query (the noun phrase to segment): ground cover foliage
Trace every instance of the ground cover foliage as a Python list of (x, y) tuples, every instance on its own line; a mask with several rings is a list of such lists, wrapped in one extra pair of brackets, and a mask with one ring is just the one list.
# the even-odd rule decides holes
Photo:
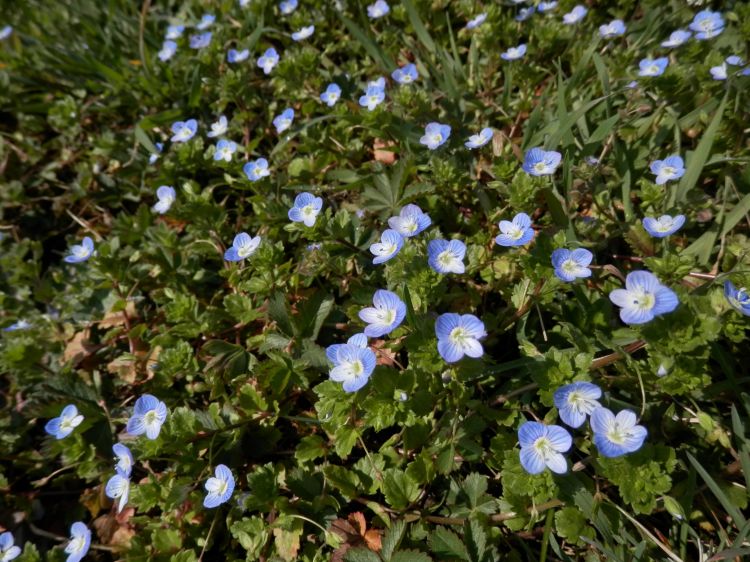
[[(748, 55), (750, 4), (741, 2), (589, 1), (587, 14), (574, 25), (562, 21), (576, 4), (568, 1), (518, 22), (527, 5), (504, 2), (394, 0), (381, 18), (359, 2), (300, 2), (295, 10), (269, 1), (25, 1), (6, 7), (0, 24), (13, 26), (0, 45), (0, 418), (0, 525), (22, 550), (16, 561), (63, 560), (83, 552), (82, 541), (65, 550), (71, 525), (80, 521), (92, 534), (87, 560), (343, 560), (351, 562), (546, 560), (722, 560), (748, 557), (750, 460), (747, 311), (742, 294), (725, 297), (725, 282), (750, 287), (750, 173), (747, 134), (749, 77), (725, 58)], [(607, 457), (588, 420), (575, 430), (562, 422), (553, 393), (573, 381), (589, 381), (602, 389), (601, 407), (632, 411), (648, 434), (636, 451)], [(348, 392), (329, 375), (342, 356), (325, 352), (366, 328), (359, 315), (379, 289), (393, 291), (406, 310), (401, 325), (364, 343), (378, 363), (358, 391)], [(651, 271), (680, 301), (675, 309), (643, 323), (625, 323), (610, 297), (631, 271)], [(567, 428), (573, 443), (564, 453), (565, 471), (530, 474), (520, 457), (519, 430), (528, 420)], [(482, 321), (481, 357), (448, 362), (434, 325), (444, 313), (471, 314)], [(407, 204), (417, 204), (432, 222), (384, 263), (374, 264), (370, 248)], [(722, 14), (719, 33), (672, 48), (660, 45), (707, 7)], [(440, 239), (464, 242), (463, 273), (441, 273), (428, 263), (428, 243)], [(552, 263), (553, 250), (590, 250), (590, 276), (563, 282)], [(528, 214), (534, 239), (519, 246), (498, 245), (499, 221)], [(151, 439), (135, 421), (144, 394), (163, 402), (168, 414)], [(117, 442), (132, 451), (128, 498), (112, 495)], [(561, 154), (553, 174), (533, 175), (522, 168), (534, 146)], [(323, 200), (312, 226), (290, 220), (290, 209), (303, 191)], [(684, 158), (683, 177), (658, 185), (650, 164), (675, 154)], [(650, 235), (644, 217), (685, 215), (684, 226), (666, 238)], [(245, 260), (229, 261), (224, 255), (240, 231), (261, 239)], [(82, 417), (51, 436), (44, 426), (71, 403)], [(370, 81), (387, 78), (372, 111), (358, 102)], [(420, 139), (431, 122), (450, 125), (434, 150)], [(639, 76), (640, 60), (668, 56), (663, 74)], [(172, 141), (174, 122), (197, 121), (197, 132), (184, 142)], [(416, 64), (417, 79), (401, 85), (390, 74), (407, 63)], [(269, 174), (253, 182), (242, 167), (266, 158)], [(621, 18), (625, 34), (603, 39), (598, 27)], [(186, 25), (170, 57), (164, 34), (174, 24)], [(63, 259), (88, 235), (96, 254)], [(487, 126), (493, 140), (473, 150), (463, 144)], [(267, 73), (255, 62), (274, 47), (279, 63)], [(340, 99), (330, 106), (319, 97), (332, 82), (341, 88)], [(219, 491), (217, 507), (204, 507), (210, 477)], [(229, 468), (235, 487), (222, 489), (218, 464)], [(500, 55), (523, 42), (528, 50), (518, 61)], [(228, 117), (226, 133), (208, 137), (221, 115)], [(295, 111), (291, 126), (273, 119), (289, 107)], [(229, 63), (227, 50), (249, 50), (248, 58)], [(290, 35), (311, 24), (314, 34), (296, 41)], [(206, 45), (190, 36), (212, 33)], [(487, 20), (465, 28), (481, 12)]]

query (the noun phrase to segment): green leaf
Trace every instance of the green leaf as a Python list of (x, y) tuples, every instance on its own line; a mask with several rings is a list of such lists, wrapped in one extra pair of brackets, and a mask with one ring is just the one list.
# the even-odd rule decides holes
[(406, 525), (404, 521), (398, 518), (392, 525), (390, 529), (386, 532), (381, 544), (381, 556), (385, 562), (392, 562), (391, 559), (394, 552), (399, 546), (405, 533)]
[(461, 488), (467, 496), (470, 507), (474, 508), (479, 504), (482, 497), (486, 492), (488, 487), (487, 478), (486, 476), (475, 473), (470, 473), (465, 479), (461, 487)]
[(403, 550), (395, 553), (390, 562), (432, 562), (432, 558), (426, 554), (415, 550)]
[(319, 435), (310, 435), (302, 438), (299, 443), (295, 451), (295, 458), (301, 462), (312, 460), (324, 456), (326, 453), (325, 442)]
[(345, 562), (381, 562), (380, 557), (374, 552), (366, 548), (361, 547), (347, 550), (344, 556)]
[(739, 510), (727, 496), (718, 484), (695, 458), (695, 457), (688, 452), (686, 454), (690, 462), (727, 513), (733, 519), (736, 526), (741, 527), (746, 524), (746, 520)]
[(282, 331), (288, 336), (292, 336), (296, 335), (296, 329), (292, 322), (287, 302), (283, 294), (276, 292), (269, 300), (268, 307), (269, 315), (277, 324)]
[(147, 150), (153, 154), (158, 154), (159, 151), (146, 133), (143, 129), (140, 124), (139, 124), (134, 127), (134, 132), (136, 140)]
[(405, 509), (419, 497), (420, 489), (417, 483), (413, 481), (411, 477), (404, 472), (396, 468), (392, 468), (385, 471), (383, 486), (383, 491), (389, 505), (395, 509)]
[(428, 541), (431, 551), (438, 555), (452, 557), (471, 562), (471, 560), (467, 549), (458, 535), (445, 527), (438, 526), (434, 532), (430, 534)]

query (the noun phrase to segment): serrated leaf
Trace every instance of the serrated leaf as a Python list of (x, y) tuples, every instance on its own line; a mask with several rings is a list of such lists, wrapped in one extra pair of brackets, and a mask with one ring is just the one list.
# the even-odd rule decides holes
[(381, 562), (381, 560), (377, 554), (369, 549), (360, 547), (361, 548), (356, 548), (350, 549), (344, 554), (344, 562)]
[(420, 489), (416, 482), (404, 472), (396, 468), (392, 468), (385, 471), (383, 486), (383, 491), (387, 501), (390, 506), (396, 509), (405, 509), (418, 498)]
[(432, 558), (426, 554), (415, 550), (403, 550), (395, 553), (390, 562), (432, 562)]
[(455, 533), (447, 528), (438, 526), (434, 532), (430, 534), (428, 541), (431, 550), (436, 554), (443, 556), (455, 557), (468, 562), (472, 562), (467, 549), (460, 537)]
[(403, 538), (406, 529), (406, 525), (404, 521), (399, 519), (394, 522), (391, 527), (386, 533), (382, 541), (381, 552), (380, 551), (381, 556), (385, 562), (392, 562), (391, 557), (400, 544)]

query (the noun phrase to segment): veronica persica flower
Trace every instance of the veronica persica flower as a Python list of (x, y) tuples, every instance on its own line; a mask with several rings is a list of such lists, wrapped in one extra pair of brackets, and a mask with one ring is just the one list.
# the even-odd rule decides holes
[(658, 185), (662, 185), (668, 181), (676, 180), (681, 178), (684, 175), (685, 171), (683, 159), (678, 155), (674, 155), (662, 160), (656, 160), (650, 164), (650, 171), (657, 176), (655, 182)]
[(259, 246), (261, 241), (260, 236), (250, 237), (246, 232), (241, 232), (235, 236), (232, 246), (225, 251), (224, 259), (228, 261), (241, 261), (253, 255)]
[(176, 192), (172, 186), (160, 186), (157, 190), (156, 194), (158, 201), (152, 208), (152, 210), (160, 214), (164, 214), (169, 211), (176, 199)]
[(70, 249), (70, 254), (64, 257), (64, 261), (68, 263), (80, 263), (88, 260), (95, 253), (93, 241), (89, 236), (83, 238), (81, 245), (73, 245)]
[(71, 525), (70, 532), (71, 536), (70, 541), (63, 551), (68, 555), (66, 562), (79, 562), (87, 554), (90, 547), (91, 539), (91, 532), (83, 522), (76, 522)]
[(733, 308), (745, 316), (750, 316), (750, 295), (744, 287), (738, 289), (731, 281), (727, 280), (724, 284), (724, 294), (726, 299)]
[(572, 447), (572, 439), (568, 431), (558, 425), (547, 425), (538, 422), (530, 421), (523, 424), (518, 431), (518, 436), (521, 447), (520, 460), (522, 466), (530, 475), (539, 474), (547, 468), (558, 474), (565, 474), (568, 468), (566, 459), (562, 453), (566, 452)]
[(519, 213), (510, 221), (504, 220), (500, 221), (499, 226), (501, 233), (494, 239), (498, 245), (509, 247), (514, 246), (522, 246), (527, 244), (534, 238), (534, 231), (531, 227), (531, 219), (526, 213)]
[(268, 161), (264, 158), (259, 158), (256, 160), (247, 162), (243, 167), (243, 170), (249, 180), (254, 182), (270, 175), (270, 171), (268, 169)]
[(481, 13), (476, 16), (467, 22), (466, 27), (468, 29), (474, 29), (481, 25), (485, 21), (487, 17), (487, 13)]
[(279, 3), (279, 7), (280, 11), (283, 15), (288, 15), (292, 13), (296, 9), (298, 5), (298, 0), (286, 0)]
[(71, 434), (75, 428), (81, 424), (84, 418), (78, 411), (75, 405), (70, 404), (63, 409), (59, 417), (53, 418), (46, 423), (45, 427), (45, 431), (59, 440), (64, 438)]
[(623, 20), (616, 19), (609, 23), (599, 26), (599, 32), (601, 37), (607, 39), (612, 38), (623, 35), (627, 29), (622, 21)]
[(160, 432), (162, 426), (166, 420), (168, 412), (166, 404), (150, 394), (145, 394), (138, 398), (134, 407), (134, 412), (127, 422), (126, 431), (132, 435), (140, 435), (145, 433), (148, 439), (156, 439)]
[(174, 122), (171, 126), (171, 130), (173, 134), (170, 140), (173, 142), (185, 142), (191, 139), (196, 133), (198, 125), (196, 119), (190, 119), (184, 122), (180, 121)]
[(394, 80), (400, 84), (409, 84), (417, 80), (418, 76), (417, 68), (414, 63), (409, 63), (393, 71), (391, 75)]
[(667, 48), (674, 48), (682, 45), (688, 41), (693, 34), (689, 31), (678, 29), (670, 34), (669, 38), (661, 43), (661, 46)]
[(571, 282), (578, 278), (586, 278), (590, 277), (592, 273), (589, 267), (594, 255), (588, 250), (581, 248), (572, 251), (565, 249), (557, 249), (552, 253), (551, 260), (556, 277), (565, 282)]
[(685, 221), (685, 215), (678, 215), (674, 217), (667, 215), (663, 215), (657, 218), (651, 217), (645, 217), (643, 220), (643, 227), (652, 237), (659, 238), (664, 238), (676, 232), (682, 227)]
[(741, 66), (745, 64), (743, 58), (737, 55), (729, 55), (725, 60), (726, 63), (733, 66)]
[(149, 155), (149, 164), (152, 165), (157, 161), (163, 149), (163, 144), (164, 143), (158, 142), (154, 144), (154, 146), (156, 148), (156, 152)]
[(518, 46), (509, 48), (504, 52), (500, 55), (502, 59), (509, 61), (517, 60), (524, 56), (526, 52), (527, 48), (525, 44), (519, 44)]
[(446, 362), (451, 363), (457, 362), (466, 355), (473, 358), (480, 358), (483, 354), (483, 348), (479, 340), (487, 335), (483, 322), (473, 315), (469, 314), (460, 315), (455, 313), (446, 313), (439, 316), (436, 321), (435, 330), (438, 341), (437, 346), (439, 354)]
[(301, 41), (310, 37), (314, 33), (315, 27), (314, 25), (310, 25), (302, 28), (291, 35), (292, 39), (295, 41)]
[(588, 11), (584, 6), (580, 5), (576, 5), (571, 11), (563, 16), (563, 23), (567, 25), (572, 25), (579, 22), (584, 18)]
[(176, 52), (177, 48), (177, 43), (171, 40), (165, 40), (162, 45), (162, 49), (158, 52), (157, 57), (163, 62), (167, 61), (173, 57)]
[(385, 100), (385, 93), (383, 88), (369, 84), (364, 94), (359, 99), (360, 106), (365, 107), (371, 111), (373, 110)]
[(117, 473), (109, 479), (105, 487), (105, 495), (114, 500), (118, 500), (117, 508), (117, 512), (120, 513), (127, 503), (129, 496), (130, 481), (129, 477), (123, 474)]
[(248, 58), (250, 53), (249, 49), (239, 50), (234, 49), (230, 49), (227, 53), (227, 61), (230, 63), (238, 63), (243, 61)]
[(377, 290), (373, 297), (373, 307), (367, 307), (361, 310), (358, 315), (361, 320), (368, 324), (364, 330), (364, 334), (369, 337), (380, 337), (388, 334), (399, 326), (405, 317), (406, 313), (406, 306), (395, 293), (387, 290)]
[(286, 108), (280, 115), (276, 116), (273, 120), (273, 124), (275, 127), (278, 134), (279, 134), (290, 128), (293, 122), (295, 113), (292, 108)]
[(703, 40), (715, 37), (722, 33), (724, 29), (724, 21), (720, 13), (706, 9), (697, 13), (688, 28), (694, 32), (696, 39)]
[(321, 101), (330, 107), (333, 107), (339, 99), (341, 95), (341, 89), (338, 85), (334, 83), (330, 83), (324, 92), (320, 96)]
[(461, 274), (466, 270), (463, 261), (466, 251), (466, 246), (461, 240), (453, 240), (449, 241), (441, 239), (437, 239), (428, 242), (428, 265), (435, 271), (442, 274), (452, 273)]
[[(32, 324), (24, 319), (21, 319), (10, 325), (2, 329), (2, 331), (7, 332), (11, 332), (20, 330), (24, 330), (30, 327)], [(2, 562), (1, 558), (0, 562)]]
[(388, 4), (383, 0), (377, 0), (376, 2), (366, 7), (369, 19), (377, 19), (382, 17), (386, 15), (390, 12), (390, 8)]
[(17, 546), (14, 545), (14, 540), (13, 535), (9, 532), (0, 533), (0, 562), (9, 562), (18, 557), (21, 553), (21, 549)]
[(531, 7), (521, 8), (517, 14), (514, 19), (519, 22), (525, 21), (533, 15), (535, 11), (535, 6), (529, 6)]
[(578, 428), (584, 423), (586, 419), (600, 404), (598, 401), (602, 394), (601, 389), (594, 383), (580, 381), (559, 387), (553, 394), (553, 400), (562, 421), (567, 425), (574, 428)]
[(117, 460), (115, 469), (119, 473), (129, 477), (132, 471), (132, 468), (134, 461), (132, 454), (128, 447), (120, 443), (115, 443), (112, 448)]
[(228, 129), (228, 121), (225, 115), (221, 115), (217, 121), (211, 124), (211, 131), (207, 133), (207, 137), (213, 138), (224, 135)]
[(426, 126), (424, 135), (420, 139), (420, 144), (427, 146), (430, 150), (434, 150), (443, 145), (449, 139), (451, 132), (451, 126), (435, 122), (431, 122)]
[(202, 17), (200, 22), (196, 25), (196, 29), (203, 30), (209, 28), (213, 24), (215, 20), (215, 16), (211, 14), (204, 14)]
[(229, 468), (221, 463), (216, 467), (214, 477), (209, 477), (204, 486), (208, 493), (204, 499), (203, 504), (205, 508), (214, 508), (226, 502), (231, 498), (235, 485), (235, 480)]
[(726, 62), (725, 62), (720, 65), (716, 66), (710, 68), (709, 71), (711, 75), (714, 80), (726, 80), (728, 76), (728, 70)]
[(656, 59), (644, 58), (639, 63), (639, 70), (638, 75), (642, 77), (656, 77), (662, 75), (668, 65), (668, 57), (661, 57)]
[(203, 32), (205, 33), (197, 34), (190, 36), (189, 42), (190, 48), (197, 49), (205, 48), (210, 44), (212, 37), (212, 32)]
[(373, 351), (367, 346), (367, 338), (363, 333), (353, 335), (345, 344), (335, 344), (328, 347), (326, 351), (327, 357), (334, 366), (329, 374), (331, 380), (343, 383), (343, 389), (347, 392), (355, 392), (362, 388), (368, 381), (376, 365), (376, 357)]
[(546, 151), (538, 147), (528, 150), (525, 154), (522, 169), (529, 174), (535, 176), (550, 175), (554, 174), (561, 161), (561, 153), (554, 151)]
[(296, 196), (293, 206), (288, 212), (289, 219), (293, 222), (301, 222), (308, 227), (312, 227), (315, 223), (318, 215), (322, 208), (323, 202), (322, 198), (313, 195), (307, 192), (304, 192)]
[(645, 427), (638, 425), (636, 414), (629, 410), (622, 410), (616, 416), (608, 408), (598, 407), (592, 413), (590, 419), (591, 428), (594, 433), (593, 441), (602, 456), (610, 458), (618, 457), (636, 451), (641, 448), (648, 432)]
[(0, 40), (4, 40), (8, 38), (12, 34), (13, 30), (13, 26), (7, 25), (0, 29)]
[(185, 27), (184, 25), (168, 25), (165, 38), (168, 39), (176, 39), (182, 36), (184, 31)]
[(542, 13), (554, 10), (557, 6), (558, 2), (556, 1), (551, 1), (547, 2), (543, 1), (538, 4), (537, 9), (540, 13)]
[(378, 264), (386, 262), (397, 255), (403, 246), (404, 240), (402, 236), (396, 231), (391, 229), (387, 229), (382, 233), (380, 242), (375, 243), (370, 246), (370, 252), (374, 255), (373, 264)]
[(492, 140), (494, 133), (491, 128), (487, 127), (482, 129), (478, 134), (472, 135), (469, 138), (465, 143), (465, 146), (470, 149), (480, 148), (488, 143)]
[(678, 298), (674, 291), (660, 284), (659, 280), (651, 273), (647, 271), (635, 271), (628, 274), (626, 278), (626, 289), (614, 289), (609, 296), (610, 300), (616, 305), (621, 307), (620, 316), (623, 322), (630, 324), (642, 324), (650, 321), (657, 316), (673, 311), (679, 304)]
[(233, 141), (223, 139), (218, 141), (215, 148), (214, 157), (215, 161), (223, 160), (226, 162), (231, 162), (233, 155), (237, 149), (237, 144)]
[(262, 56), (258, 58), (257, 62), (257, 66), (263, 69), (263, 70), (266, 75), (270, 74), (274, 67), (278, 64), (279, 60), (279, 56), (275, 49), (272, 47), (267, 49)]
[(429, 216), (421, 210), (421, 208), (413, 204), (408, 204), (402, 208), (398, 216), (392, 217), (387, 220), (390, 227), (406, 238), (416, 236), (430, 226), (431, 220)]

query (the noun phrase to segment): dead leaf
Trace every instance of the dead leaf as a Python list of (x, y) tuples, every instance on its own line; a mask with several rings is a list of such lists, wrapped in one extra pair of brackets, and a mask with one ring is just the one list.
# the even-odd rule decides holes
[(66, 363), (69, 362), (78, 363), (93, 353), (98, 347), (88, 340), (90, 333), (88, 329), (87, 329), (77, 333), (73, 337), (67, 344), (63, 354), (63, 358)]
[(122, 325), (126, 325), (126, 320), (134, 319), (137, 315), (134, 301), (128, 301), (126, 304), (125, 310), (113, 311), (106, 313), (103, 319), (99, 323), (100, 328), (109, 328)]
[(375, 139), (373, 146), (373, 155), (375, 160), (384, 164), (389, 165), (393, 164), (396, 161), (397, 157), (394, 151), (385, 149), (395, 146), (395, 142), (391, 141), (384, 141), (381, 139)]

